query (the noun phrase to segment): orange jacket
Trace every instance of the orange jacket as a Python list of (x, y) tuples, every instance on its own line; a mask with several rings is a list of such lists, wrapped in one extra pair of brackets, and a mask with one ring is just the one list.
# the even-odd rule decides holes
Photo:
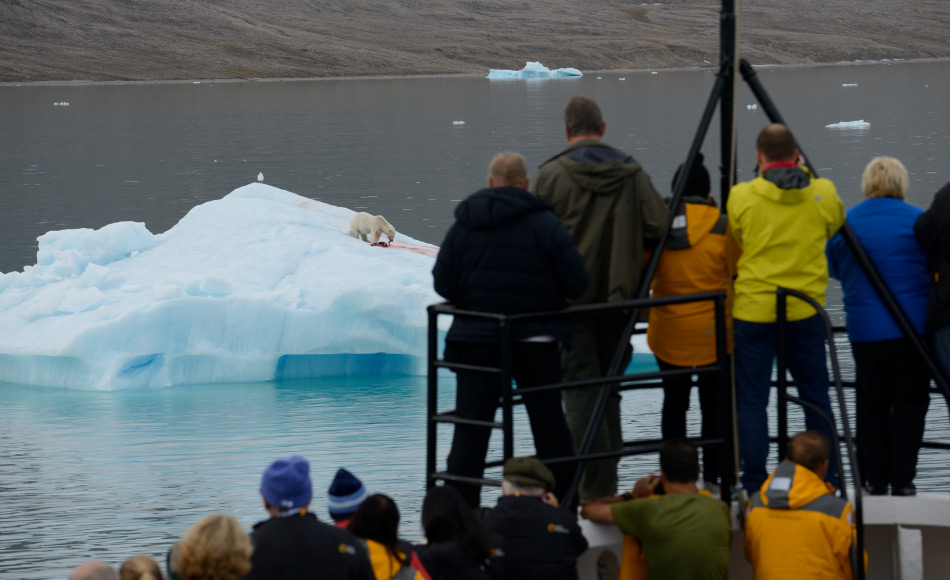
[(848, 580), (852, 579), (851, 552), (855, 533), (850, 502), (832, 495), (834, 488), (809, 469), (786, 460), (775, 469), (760, 489), (750, 500), (750, 508), (745, 521), (745, 556), (752, 564), (756, 580), (788, 580), (806, 578), (813, 580)]
[[(661, 297), (722, 290), (727, 291), (726, 322), (731, 325), (731, 316), (728, 309), (731, 301), (731, 271), (735, 272), (735, 264), (741, 251), (729, 235), (728, 220), (716, 207), (694, 197), (684, 199), (684, 214), (674, 220), (670, 241), (661, 256), (653, 281), (652, 297)], [(659, 359), (678, 366), (701, 366), (716, 363), (714, 302), (704, 301), (650, 308), (647, 343)]]

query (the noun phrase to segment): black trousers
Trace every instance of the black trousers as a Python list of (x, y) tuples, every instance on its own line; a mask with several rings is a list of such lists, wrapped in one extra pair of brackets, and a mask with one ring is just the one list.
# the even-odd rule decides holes
[[(689, 408), (690, 394), (693, 383), (691, 375), (675, 377), (663, 377), (664, 399), (661, 422), (661, 432), (664, 440), (687, 436), (686, 415)], [(715, 373), (699, 374), (696, 384), (698, 388), (701, 414), (701, 438), (714, 438), (719, 436), (718, 427), (719, 422), (718, 377)], [(702, 476), (705, 481), (718, 482), (720, 475), (720, 448), (715, 447), (703, 450), (703, 472)], [(657, 362), (661, 371), (691, 368), (674, 365), (657, 358)]]
[[(560, 391), (552, 391), (523, 397), (531, 428), (538, 457), (542, 459), (573, 455), (572, 439), (563, 413)], [(518, 387), (523, 388), (561, 382), (561, 370), (557, 341), (545, 342), (515, 342), (512, 354), (512, 375)], [(457, 374), (456, 409), (458, 417), (487, 421), (493, 421), (502, 393), (500, 380), (497, 374), (459, 370)], [(484, 471), (485, 461), (492, 429), (485, 427), (456, 424), (451, 449), (447, 462), (447, 471), (451, 474), (480, 478)], [(483, 366), (500, 367), (500, 346), (496, 344), (449, 342), (446, 346), (445, 359), (454, 362)], [(574, 463), (550, 465), (557, 483), (555, 493), (560, 499), (571, 482)], [(480, 506), (480, 486), (458, 482), (446, 482), (461, 492), (470, 507)]]
[(924, 432), (926, 414), (929, 406), (929, 392), (930, 376), (925, 364), (906, 338), (873, 342), (851, 343), (856, 366), (858, 387), (857, 396), (857, 425), (860, 465), (865, 483), (873, 488), (886, 489), (889, 483), (893, 489), (910, 486), (916, 474), (917, 459)]

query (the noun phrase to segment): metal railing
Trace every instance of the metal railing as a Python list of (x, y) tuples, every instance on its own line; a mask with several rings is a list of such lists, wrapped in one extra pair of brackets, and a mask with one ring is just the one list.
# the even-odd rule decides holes
[[(842, 437), (848, 456), (848, 464), (855, 493), (853, 504), (854, 522), (856, 530), (854, 548), (851, 552), (853, 578), (861, 580), (865, 577), (863, 553), (864, 549), (863, 508), (862, 492), (863, 482), (860, 471), (845, 400), (844, 390), (834, 337), (834, 330), (824, 309), (817, 301), (802, 292), (779, 287), (777, 291), (776, 331), (777, 371), (776, 383), (778, 404), (777, 414), (778, 424), (777, 433), (778, 455), (784, 458), (787, 454), (788, 426), (788, 403), (795, 403), (812, 413), (826, 424), (831, 435), (831, 450), (836, 456), (841, 497), (848, 500), (847, 488), (844, 484), (844, 464), (841, 453), (841, 443)], [(843, 434), (839, 434), (834, 418), (827, 415), (816, 405), (806, 400), (788, 394), (785, 336), (787, 324), (787, 300), (790, 295), (814, 307), (822, 321), (831, 365), (831, 381), (838, 400), (840, 421), (843, 428)]]
[[(599, 388), (619, 391), (662, 388), (662, 379), (666, 377), (717, 373), (719, 377), (717, 399), (722, 436), (712, 438), (695, 438), (690, 440), (699, 447), (720, 453), (722, 499), (729, 500), (735, 472), (733, 448), (731, 423), (731, 384), (726, 342), (726, 292), (721, 291), (643, 300), (633, 300), (571, 307), (563, 310), (509, 315), (461, 310), (445, 302), (428, 307), (428, 415), (427, 428), (426, 487), (431, 488), (438, 481), (454, 481), (485, 485), (500, 485), (500, 480), (461, 476), (438, 470), (438, 425), (443, 424), (467, 424), (502, 430), (502, 456), (500, 460), (486, 461), (486, 469), (496, 468), (514, 454), (514, 407), (523, 403), (523, 396), (541, 392), (574, 388)], [(524, 322), (614, 311), (620, 316), (626, 316), (626, 311), (698, 301), (712, 301), (715, 313), (717, 362), (713, 365), (684, 369), (627, 374), (622, 372), (614, 376), (571, 381), (514, 390), (512, 386), (512, 327)], [(498, 323), (501, 343), (500, 367), (481, 367), (446, 361), (438, 357), (438, 317), (446, 315), (493, 320)], [(501, 421), (478, 421), (457, 417), (455, 410), (439, 411), (439, 368), (496, 374), (501, 385)], [(653, 439), (625, 440), (622, 449), (613, 451), (585, 452), (563, 457), (543, 459), (546, 464), (552, 464), (628, 456), (658, 452), (663, 441)], [(561, 501), (566, 506), (571, 501)]]

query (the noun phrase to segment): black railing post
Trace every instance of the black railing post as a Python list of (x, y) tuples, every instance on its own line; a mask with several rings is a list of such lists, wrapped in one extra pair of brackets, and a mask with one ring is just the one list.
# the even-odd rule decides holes
[(503, 459), (506, 460), (514, 455), (512, 387), (512, 332), (510, 319), (506, 317), (501, 322), (501, 338), (502, 342), (500, 379), (502, 384), (503, 436)]
[(787, 318), (787, 305), (785, 295), (780, 289), (777, 293), (776, 312), (776, 330), (775, 339), (776, 343), (777, 373), (777, 432), (778, 458), (784, 458), (787, 454), (788, 424), (788, 396), (786, 342)]
[[(715, 315), (716, 348), (717, 362), (720, 368), (717, 377), (717, 385), (716, 396), (718, 417), (718, 430), (722, 441), (719, 445), (717, 450), (720, 460), (720, 496), (723, 501), (730, 501), (732, 488), (735, 484), (735, 472), (734, 433), (732, 411), (734, 400), (731, 377), (731, 360), (729, 356), (728, 341), (728, 329), (726, 317), (727, 296), (723, 295), (716, 298), (714, 303)], [(708, 452), (704, 448), (704, 455)]]
[[(814, 307), (822, 321), (832, 366), (833, 383), (838, 400), (839, 408), (844, 434), (844, 441), (855, 491), (854, 500), (855, 548), (851, 554), (853, 577), (859, 580), (865, 579), (864, 560), (863, 499), (862, 494), (863, 483), (855, 449), (841, 379), (841, 374), (833, 335), (832, 326), (824, 309), (817, 301), (801, 292), (784, 288), (777, 288), (777, 294), (779, 302), (785, 302), (787, 296), (793, 296)], [(831, 427), (833, 445), (832, 450), (835, 454), (838, 462), (840, 489), (843, 498), (847, 499), (848, 495), (845, 485), (844, 466), (839, 437), (835, 423), (816, 406), (798, 397), (789, 397), (789, 399), (809, 409)]]
[(435, 486), (435, 479), (437, 455), (437, 425), (435, 418), (437, 413), (438, 385), (438, 368), (435, 364), (438, 358), (438, 329), (437, 322), (438, 314), (433, 304), (427, 308), (428, 318), (428, 327), (427, 331), (428, 337), (427, 374), (427, 424), (426, 432), (427, 442), (426, 465), (426, 490), (430, 489)]

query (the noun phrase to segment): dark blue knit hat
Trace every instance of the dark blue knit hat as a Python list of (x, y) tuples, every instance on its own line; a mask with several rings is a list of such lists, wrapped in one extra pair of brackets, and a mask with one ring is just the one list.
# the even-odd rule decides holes
[(260, 493), (269, 504), (282, 509), (290, 509), (303, 507), (309, 504), (312, 498), (312, 486), (309, 474), (309, 464), (302, 456), (292, 456), (291, 457), (274, 461), (264, 472), (261, 484)]
[(344, 468), (340, 468), (334, 478), (328, 491), (328, 510), (334, 521), (341, 521), (349, 519), (367, 496), (367, 491), (360, 480)]

